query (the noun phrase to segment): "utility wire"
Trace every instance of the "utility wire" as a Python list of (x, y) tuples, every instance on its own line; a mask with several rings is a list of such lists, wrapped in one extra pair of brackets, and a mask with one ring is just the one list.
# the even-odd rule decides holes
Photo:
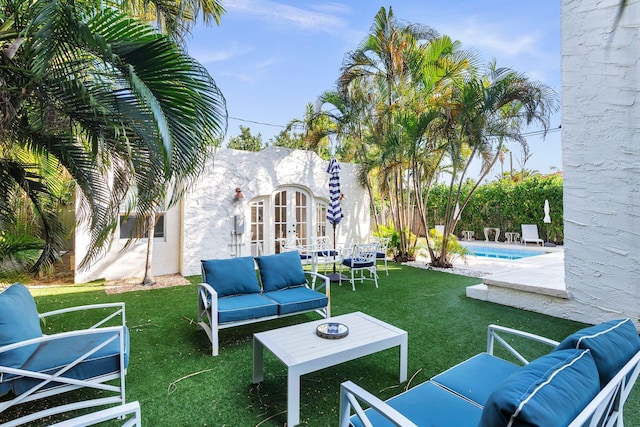
[[(227, 117), (233, 120), (261, 125), (282, 128), (286, 128), (286, 126), (282, 125), (263, 122), (256, 121), (229, 116)], [(537, 136), (546, 134), (544, 130), (529, 131), (531, 132), (522, 133), (522, 136)], [(557, 132), (561, 130), (561, 125), (556, 128), (549, 129), (546, 133), (553, 133)]]
[(238, 118), (230, 116), (228, 116), (229, 119), (250, 123), (268, 126), (283, 128), (286, 128), (286, 126), (256, 121)]

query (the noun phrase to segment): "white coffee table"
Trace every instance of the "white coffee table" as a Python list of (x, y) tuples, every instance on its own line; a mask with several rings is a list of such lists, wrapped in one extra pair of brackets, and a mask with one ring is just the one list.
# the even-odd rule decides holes
[[(265, 347), (281, 361), (288, 369), (287, 404), (288, 411), (287, 426), (299, 425), (300, 417), (300, 377), (305, 374), (332, 366), (399, 345), (399, 382), (407, 381), (407, 357), (408, 337), (407, 332), (361, 312), (357, 312), (326, 319), (294, 325), (273, 330), (254, 334), (253, 377), (253, 384), (263, 381), (263, 355)], [(324, 339), (316, 335), (316, 326), (328, 322), (338, 322), (349, 326), (349, 333), (346, 337), (338, 339)]]

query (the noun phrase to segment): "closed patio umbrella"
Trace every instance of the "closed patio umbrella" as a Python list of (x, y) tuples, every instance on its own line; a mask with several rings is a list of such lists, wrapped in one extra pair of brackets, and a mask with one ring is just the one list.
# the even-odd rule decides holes
[(546, 225), (546, 239), (545, 246), (550, 247), (552, 247), (556, 245), (552, 243), (549, 240), (549, 225), (547, 225), (551, 223), (550, 210), (550, 208), (549, 203), (547, 199), (545, 199), (544, 208), (544, 213), (545, 215), (543, 221)]
[(336, 273), (335, 259), (336, 253), (336, 226), (341, 221), (344, 216), (342, 210), (340, 201), (341, 197), (340, 182), (340, 166), (336, 158), (333, 157), (328, 166), (327, 171), (330, 175), (329, 184), (330, 202), (327, 211), (327, 220), (332, 224), (333, 230), (333, 256), (334, 258), (333, 273), (329, 275), (331, 281), (337, 281), (340, 279)]

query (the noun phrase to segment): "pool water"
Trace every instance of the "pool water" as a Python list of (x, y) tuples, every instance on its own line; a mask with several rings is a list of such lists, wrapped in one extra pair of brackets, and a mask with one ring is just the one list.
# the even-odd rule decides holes
[(468, 246), (467, 248), (472, 256), (502, 259), (514, 260), (543, 254), (545, 252), (520, 249), (514, 249), (497, 247), (475, 246)]

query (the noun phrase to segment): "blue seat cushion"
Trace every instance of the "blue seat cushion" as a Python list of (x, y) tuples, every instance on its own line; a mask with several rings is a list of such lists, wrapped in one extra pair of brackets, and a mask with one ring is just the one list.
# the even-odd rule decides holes
[[(21, 284), (17, 283), (12, 285), (0, 294), (0, 346), (8, 345), (35, 338), (38, 338), (42, 336), (39, 317), (34, 300), (27, 288)], [(21, 367), (29, 358), (39, 345), (35, 344), (3, 353), (0, 357), (0, 364), (4, 366), (16, 368)]]
[[(117, 336), (117, 332), (102, 332), (92, 335), (85, 335), (66, 337), (59, 339), (54, 339), (41, 343), (22, 368), (34, 372), (40, 372), (52, 374), (71, 363), (79, 357), (112, 337)], [(64, 373), (63, 377), (83, 380), (109, 374), (120, 372), (120, 340), (116, 338), (98, 351)], [(43, 381), (26, 377), (13, 377), (12, 382), (12, 388), (15, 394), (20, 394)], [(128, 366), (130, 342), (128, 329), (124, 327), (124, 370)], [(53, 382), (44, 387), (46, 389), (60, 384)]]
[(316, 252), (318, 256), (323, 257), (328, 257), (337, 256), (338, 254), (338, 252), (334, 250), (320, 250)]
[(380, 252), (376, 252), (376, 258), (379, 259), (385, 259), (386, 257), (386, 253)]
[(254, 293), (260, 293), (260, 287), (255, 270), (255, 264), (252, 257), (236, 257), (238, 258), (222, 259), (202, 260), (202, 267), (203, 281), (213, 287), (218, 294), (218, 298), (232, 295)]
[(342, 265), (352, 268), (368, 268), (373, 266), (375, 264), (372, 262), (353, 262), (352, 258), (347, 258), (342, 261)]
[(276, 291), (266, 292), (264, 295), (278, 303), (278, 311), (280, 315), (284, 315), (293, 313), (313, 310), (326, 307), (328, 304), (328, 297), (324, 294), (308, 288), (305, 286), (299, 286)]
[(260, 318), (268, 316), (275, 316), (278, 312), (278, 305), (272, 300), (261, 295), (263, 294), (252, 293), (251, 294), (227, 296), (228, 297), (218, 298), (218, 322), (222, 323), (252, 319)]
[[(430, 382), (425, 382), (388, 400), (385, 402), (420, 427), (477, 427), (481, 414), (480, 408), (458, 396), (449, 392)], [(374, 409), (370, 408), (364, 411), (375, 427), (390, 427), (395, 426)], [(364, 427), (363, 423), (354, 415), (350, 420), (352, 425), (356, 427)]]
[(638, 332), (631, 319), (621, 319), (606, 322), (582, 329), (564, 339), (555, 349), (560, 350), (571, 348), (578, 349), (590, 349), (599, 372), (601, 386), (605, 385), (640, 349), (640, 339)]
[(274, 291), (285, 288), (307, 284), (307, 280), (301, 262), (300, 257), (297, 251), (290, 251), (272, 255), (262, 256), (256, 257), (264, 292)]
[(597, 368), (589, 350), (559, 350), (545, 355), (520, 368), (502, 382), (490, 396), (484, 408), (479, 427), (566, 427), (596, 395), (600, 390)]
[(484, 406), (492, 391), (496, 389), (499, 384), (510, 375), (520, 368), (520, 366), (489, 354), (487, 353), (481, 353), (461, 363), (432, 378), (431, 381), (476, 403), (481, 406)]

